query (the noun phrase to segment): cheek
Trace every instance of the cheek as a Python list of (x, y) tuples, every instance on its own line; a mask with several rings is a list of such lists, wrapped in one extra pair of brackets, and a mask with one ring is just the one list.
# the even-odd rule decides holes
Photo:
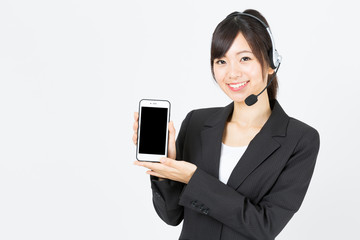
[(214, 68), (214, 75), (216, 82), (217, 82), (219, 83), (223, 81), (226, 74), (226, 71), (224, 69)]
[(247, 74), (251, 76), (255, 76), (259, 75), (260, 71), (261, 73), (261, 68), (258, 68), (260, 67), (256, 64), (249, 64), (246, 66), (246, 70), (245, 70)]
[(248, 76), (249, 76), (254, 80), (258, 80), (262, 82), (263, 82), (264, 76), (264, 75), (261, 68), (260, 64), (252, 64), (254, 65), (250, 65), (248, 70), (247, 72)]

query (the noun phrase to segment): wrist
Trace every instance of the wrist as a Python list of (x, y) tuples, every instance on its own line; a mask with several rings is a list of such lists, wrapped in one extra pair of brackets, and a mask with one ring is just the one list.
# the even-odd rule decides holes
[(187, 184), (188, 184), (194, 174), (197, 169), (197, 166), (195, 165), (194, 164), (195, 168), (194, 169), (190, 175), (186, 183)]

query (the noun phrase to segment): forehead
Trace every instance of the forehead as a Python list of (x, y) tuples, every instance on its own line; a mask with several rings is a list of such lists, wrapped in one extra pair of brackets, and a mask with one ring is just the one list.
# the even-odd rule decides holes
[(250, 47), (248, 43), (245, 38), (241, 32), (239, 32), (235, 38), (232, 44), (229, 49), (226, 53), (225, 56), (237, 55), (238, 54), (244, 52), (252, 52)]

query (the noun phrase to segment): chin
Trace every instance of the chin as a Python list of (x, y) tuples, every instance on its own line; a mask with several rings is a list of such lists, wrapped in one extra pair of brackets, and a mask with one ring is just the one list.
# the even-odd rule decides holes
[(250, 94), (244, 91), (240, 92), (232, 92), (227, 89), (225, 87), (221, 89), (223, 90), (223, 91), (232, 101), (240, 103), (245, 101), (245, 100)]
[(234, 103), (242, 103), (240, 104), (245, 103), (245, 99), (240, 100), (238, 99), (233, 99)]
[(247, 96), (233, 96), (229, 95), (231, 96), (228, 95), (232, 101), (233, 100), (235, 102), (239, 103), (244, 102)]

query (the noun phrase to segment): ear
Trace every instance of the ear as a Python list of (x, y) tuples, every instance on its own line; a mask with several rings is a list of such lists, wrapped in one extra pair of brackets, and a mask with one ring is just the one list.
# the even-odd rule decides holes
[(268, 67), (268, 73), (269, 75), (273, 74), (275, 70), (270, 67)]

